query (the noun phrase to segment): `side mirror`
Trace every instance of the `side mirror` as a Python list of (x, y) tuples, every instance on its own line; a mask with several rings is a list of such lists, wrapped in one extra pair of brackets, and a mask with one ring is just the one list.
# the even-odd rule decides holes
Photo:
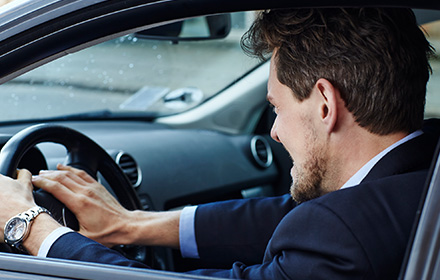
[(208, 40), (225, 38), (231, 31), (231, 14), (222, 14), (220, 15), (216, 15), (194, 18), (172, 23), (138, 32), (134, 34), (137, 38), (144, 39), (167, 40), (177, 43), (179, 41), (187, 41)]

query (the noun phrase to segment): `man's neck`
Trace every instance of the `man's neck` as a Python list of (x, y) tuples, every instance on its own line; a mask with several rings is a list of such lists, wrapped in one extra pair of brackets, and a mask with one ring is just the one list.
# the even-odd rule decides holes
[(350, 187), (355, 186), (361, 183), (370, 172), (382, 158), (386, 156), (389, 152), (408, 141), (424, 133), (420, 130), (419, 130), (412, 133), (401, 139), (389, 146), (381, 152), (374, 157), (359, 169), (349, 180), (345, 182), (341, 189)]
[(362, 128), (361, 128), (345, 136), (343, 141), (337, 141), (338, 145), (333, 148), (333, 152), (331, 158), (331, 165), (340, 167), (333, 174), (334, 181), (331, 183), (337, 190), (341, 187), (351, 178), (364, 166), (371, 160), (389, 147), (407, 136), (409, 134), (401, 132), (385, 135), (380, 135), (374, 134)]

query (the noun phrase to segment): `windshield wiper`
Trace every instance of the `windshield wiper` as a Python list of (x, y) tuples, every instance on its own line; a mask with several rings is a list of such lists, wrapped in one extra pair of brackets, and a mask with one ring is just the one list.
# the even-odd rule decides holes
[(44, 119), (50, 121), (76, 120), (104, 120), (109, 119), (113, 120), (122, 119), (140, 119), (150, 121), (154, 120), (158, 116), (156, 113), (144, 112), (126, 112), (128, 111), (120, 112), (114, 112), (107, 109), (103, 109), (105, 110), (100, 110), (74, 114), (59, 116)]
[(109, 110), (105, 109), (106, 110), (100, 110), (82, 113), (66, 115), (59, 116), (46, 118), (34, 119), (27, 119), (8, 121), (2, 121), (1, 125), (17, 124), (24, 123), (41, 123), (45, 122), (68, 121), (96, 120), (140, 120), (149, 122), (152, 121), (158, 117), (158, 114), (154, 113), (136, 112), (113, 112)]

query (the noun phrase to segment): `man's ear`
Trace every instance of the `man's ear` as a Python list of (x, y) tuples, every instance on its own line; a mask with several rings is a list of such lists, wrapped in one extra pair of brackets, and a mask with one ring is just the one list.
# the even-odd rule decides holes
[(319, 116), (321, 121), (324, 125), (327, 133), (333, 132), (336, 126), (337, 121), (338, 117), (338, 103), (340, 98), (339, 91), (328, 80), (321, 78), (316, 82), (315, 87), (316, 92), (321, 101), (318, 109), (319, 111)]

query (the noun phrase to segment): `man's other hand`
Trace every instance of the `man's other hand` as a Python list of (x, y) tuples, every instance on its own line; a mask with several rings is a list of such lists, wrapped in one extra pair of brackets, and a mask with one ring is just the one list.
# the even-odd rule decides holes
[(80, 224), (80, 233), (88, 237), (109, 247), (120, 243), (120, 235), (126, 233), (125, 224), (128, 220), (130, 216), (130, 211), (126, 210), (104, 187), (88, 174), (84, 171), (72, 167), (58, 164), (58, 170), (40, 171), (39, 175), (33, 177), (32, 181), (35, 186), (43, 189), (51, 193), (75, 214)]
[(162, 212), (150, 212), (138, 210), (130, 211), (126, 209), (99, 183), (84, 171), (71, 167), (58, 164), (58, 170), (50, 171), (41, 171), (39, 175), (33, 177), (33, 184), (51, 193), (60, 201), (74, 213), (80, 224), (80, 233), (92, 239), (109, 247), (120, 244), (156, 245), (173, 247), (177, 248), (179, 245), (179, 227), (180, 211)]

